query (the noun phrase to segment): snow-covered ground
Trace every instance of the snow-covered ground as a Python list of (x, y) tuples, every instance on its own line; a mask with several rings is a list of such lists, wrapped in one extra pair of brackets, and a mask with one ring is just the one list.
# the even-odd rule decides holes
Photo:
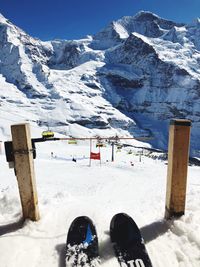
[[(89, 145), (86, 141), (75, 145), (69, 145), (66, 141), (48, 142), (37, 144), (37, 157), (34, 161), (41, 219), (37, 222), (27, 221), (22, 225), (20, 221), (21, 215), (21, 209), (16, 179), (13, 169), (9, 169), (3, 152), (0, 156), (0, 168), (1, 172), (0, 185), (0, 267), (42, 267), (65, 266), (64, 256), (65, 252), (65, 244), (68, 230), (71, 223), (74, 218), (81, 215), (88, 215), (94, 222), (97, 229), (102, 267), (112, 267), (119, 266), (113, 252), (109, 237), (109, 227), (112, 216), (119, 212), (124, 212), (130, 215), (136, 222), (140, 228), (144, 237), (148, 251), (154, 267), (200, 267), (200, 210), (200, 192), (199, 167), (189, 167), (188, 178), (186, 213), (180, 219), (168, 222), (164, 220), (165, 199), (167, 166), (164, 161), (156, 160), (143, 155), (141, 161), (137, 153), (138, 149), (132, 148), (133, 154), (128, 154), (130, 147), (123, 148), (121, 152), (115, 152), (115, 161), (111, 163), (111, 146), (101, 148), (102, 160), (100, 167), (99, 161), (91, 161), (93, 166), (89, 167)], [(71, 161), (74, 156), (78, 162)], [(92, 151), (96, 151), (95, 142)], [(51, 152), (55, 154), (51, 159)]]
[[(141, 12), (135, 17), (126, 17), (111, 24), (95, 36), (81, 40), (44, 42), (31, 38), (0, 15), (1, 30), (0, 35), (1, 42), (0, 57), (1, 64), (0, 83), (0, 146), (6, 140), (10, 139), (10, 124), (27, 121), (32, 125), (31, 132), (33, 137), (39, 137), (42, 131), (49, 126), (53, 130), (69, 136), (84, 137), (99, 135), (104, 136), (155, 136), (155, 145), (166, 148), (168, 120), (176, 116), (193, 120), (191, 145), (195, 149), (195, 153), (199, 152), (199, 95), (198, 91), (200, 78), (199, 71), (199, 20), (190, 25), (181, 25), (167, 21), (147, 12)], [(141, 162), (136, 148), (132, 148), (133, 154), (128, 154), (130, 147), (123, 148), (121, 152), (115, 152), (115, 161), (111, 162), (111, 146), (101, 148), (102, 160), (101, 165), (95, 160), (89, 168), (89, 145), (86, 141), (75, 145), (70, 145), (66, 142), (48, 142), (37, 144), (37, 157), (35, 161), (35, 169), (41, 219), (37, 222), (26, 221), (23, 225), (18, 188), (13, 169), (8, 168), (4, 152), (0, 151), (0, 267), (38, 267), (65, 266), (65, 245), (68, 229), (75, 216), (88, 215), (95, 223), (97, 229), (102, 267), (114, 267), (119, 265), (113, 252), (109, 237), (109, 227), (112, 217), (119, 212), (126, 212), (136, 221), (142, 232), (154, 267), (200, 267), (200, 192), (199, 167), (189, 167), (186, 212), (179, 220), (164, 221), (167, 167), (166, 162), (143, 155)], [(134, 140), (132, 144), (139, 147), (148, 145)], [(96, 151), (94, 142), (92, 152)], [(78, 161), (72, 161), (73, 157)]]

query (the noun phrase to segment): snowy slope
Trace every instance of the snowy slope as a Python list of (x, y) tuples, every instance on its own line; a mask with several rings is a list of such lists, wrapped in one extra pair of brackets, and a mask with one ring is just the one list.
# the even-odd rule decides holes
[[(127, 16), (112, 22), (98, 33), (93, 36), (88, 36), (80, 40), (58, 40), (43, 42), (28, 35), (1, 15), (0, 22), (0, 100), (1, 109), (0, 121), (3, 126), (6, 118), (4, 114), (9, 112), (16, 115), (6, 124), (30, 119), (34, 126), (46, 128), (50, 126), (52, 130), (69, 135), (69, 128), (83, 127), (86, 134), (91, 135), (100, 134), (154, 137), (150, 142), (155, 147), (167, 149), (167, 139), (169, 120), (173, 118), (186, 118), (192, 120), (191, 154), (198, 154), (200, 147), (199, 139), (200, 135), (199, 129), (200, 123), (199, 118), (200, 72), (199, 74), (200, 55), (199, 46), (200, 24), (198, 18), (189, 24), (177, 23), (163, 19), (150, 12), (141, 11), (134, 16)], [(2, 140), (5, 134), (9, 135), (9, 128), (4, 129), (2, 125), (0, 134)]]
[(145, 36), (149, 37), (153, 37), (153, 38), (162, 36), (162, 35), (170, 30), (174, 27), (178, 27), (184, 25), (184, 24), (172, 22), (172, 21), (165, 20), (150, 12), (141, 11), (134, 16), (125, 16), (120, 19), (116, 21), (111, 22), (109, 25), (94, 36), (94, 42), (91, 44), (103, 49), (108, 48), (114, 45), (121, 43), (125, 39), (127, 39), (132, 32), (137, 32)]
[[(10, 124), (22, 122), (30, 122), (32, 137), (40, 137), (41, 131), (49, 126), (52, 130), (67, 135), (80, 137), (99, 135), (107, 136), (120, 135), (154, 136), (153, 145), (159, 147), (166, 148), (169, 119), (176, 117), (191, 119), (193, 123), (191, 144), (194, 153), (198, 154), (199, 146), (199, 61), (199, 35), (199, 19), (188, 25), (176, 23), (162, 19), (150, 12), (140, 12), (135, 16), (122, 18), (112, 23), (94, 36), (89, 36), (81, 40), (57, 40), (45, 42), (32, 38), (1, 15), (0, 20), (0, 141), (11, 140)], [(85, 141), (72, 146), (65, 142), (37, 143), (37, 157), (35, 161), (35, 169), (41, 219), (37, 222), (26, 221), (22, 226), (21, 218), (22, 214), (16, 180), (13, 169), (8, 169), (1, 141), (0, 160), (0, 267), (44, 267), (65, 266), (65, 243), (68, 229), (75, 216), (88, 215), (95, 223), (98, 234), (102, 267), (113, 267), (118, 266), (109, 238), (109, 225), (113, 215), (119, 212), (125, 212), (134, 218), (141, 230), (154, 267), (200, 267), (200, 229), (199, 225), (200, 215), (199, 209), (200, 203), (199, 167), (189, 167), (186, 209), (186, 214), (179, 219), (167, 222), (163, 220), (164, 214), (167, 167), (166, 162), (157, 159), (153, 160), (149, 151), (144, 149), (141, 163), (138, 156), (142, 149), (131, 147), (123, 148), (121, 152), (115, 151), (115, 161), (111, 163), (111, 147), (101, 148), (102, 164), (95, 160), (89, 168), (89, 143)], [(132, 141), (128, 143), (138, 147), (149, 145), (136, 141)], [(91, 150), (96, 151), (95, 142)], [(73, 156), (77, 159), (76, 163), (72, 161)], [(55, 158), (50, 157), (52, 151)], [(133, 153), (128, 155), (130, 148)]]
[[(151, 159), (149, 152), (144, 150), (144, 155), (140, 163), (138, 153), (141, 149), (131, 148), (134, 154), (128, 154), (129, 148), (123, 148), (121, 152), (115, 152), (115, 161), (111, 163), (111, 147), (101, 148), (102, 162), (101, 167), (98, 161), (91, 161), (93, 166), (89, 167), (89, 144), (85, 141), (71, 146), (67, 142), (43, 143), (37, 144), (37, 158), (35, 162), (36, 179), (41, 219), (37, 222), (26, 221), (24, 225), (20, 222), (21, 210), (18, 190), (14, 171), (10, 169), (5, 161), (5, 155), (0, 155), (1, 182), (0, 189), (0, 245), (1, 249), (0, 260), (2, 267), (34, 267), (38, 266), (43, 267), (65, 266), (64, 262), (66, 237), (70, 225), (75, 216), (87, 215), (94, 221), (97, 229), (102, 267), (112, 267), (119, 266), (113, 252), (109, 237), (109, 227), (112, 216), (119, 212), (125, 212), (134, 218), (141, 230), (154, 267), (199, 267), (200, 259), (200, 229), (199, 225), (200, 215), (199, 208), (200, 202), (199, 167), (189, 167), (186, 212), (187, 213), (178, 220), (167, 221), (163, 220), (164, 214), (167, 167), (164, 161)], [(72, 157), (78, 158), (76, 163), (72, 161)], [(91, 150), (96, 151), (95, 142)], [(55, 158), (50, 157), (52, 151)], [(80, 132), (74, 132), (75, 136)]]

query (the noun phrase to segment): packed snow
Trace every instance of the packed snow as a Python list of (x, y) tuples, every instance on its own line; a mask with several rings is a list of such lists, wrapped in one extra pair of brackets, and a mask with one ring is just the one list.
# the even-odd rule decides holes
[(88, 260), (89, 262), (88, 256), (84, 251), (85, 248), (86, 250), (88, 245), (87, 243), (85, 244), (81, 244), (72, 246), (70, 245), (67, 246), (66, 259), (66, 267), (73, 267), (75, 262), (77, 262), (77, 266), (94, 267), (99, 267), (100, 265), (100, 257), (97, 257), (91, 260), (89, 264)]
[[(70, 224), (78, 216), (85, 215), (91, 218), (96, 226), (99, 242), (99, 247), (101, 262), (101, 266), (110, 267), (119, 266), (111, 245), (109, 234), (110, 221), (117, 212), (124, 212), (130, 215), (136, 222), (140, 228), (145, 240), (146, 246), (154, 267), (198, 267), (200, 263), (200, 213), (199, 209), (200, 203), (199, 167), (194, 166), (189, 167), (186, 209), (185, 215), (176, 220), (165, 221), (164, 218), (167, 167), (166, 162), (152, 157), (150, 152), (146, 149), (136, 148), (147, 145), (131, 140), (131, 146), (123, 147), (120, 151), (115, 147), (114, 162), (111, 161), (111, 145), (101, 148), (101, 162), (93, 160), (89, 167), (89, 156), (90, 150), (89, 141), (78, 141), (77, 145), (72, 145), (65, 141), (36, 143), (37, 157), (34, 161), (40, 213), (41, 219), (37, 222), (26, 220), (24, 225), (21, 220), (22, 214), (16, 178), (13, 169), (9, 169), (3, 149), (0, 156), (1, 181), (0, 188), (0, 245), (1, 249), (0, 260), (2, 267), (8, 267), (65, 266), (65, 243)], [(39, 130), (31, 126), (32, 135), (39, 136)], [(74, 136), (81, 135), (80, 129), (73, 128)], [(92, 151), (97, 152), (96, 144), (93, 140)], [(75, 158), (76, 162), (71, 159)]]

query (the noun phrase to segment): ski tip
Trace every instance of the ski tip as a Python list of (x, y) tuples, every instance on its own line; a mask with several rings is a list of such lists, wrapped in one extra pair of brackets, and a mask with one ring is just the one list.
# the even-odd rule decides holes
[(88, 223), (92, 225), (93, 225), (93, 222), (89, 217), (85, 216), (79, 216), (75, 218), (72, 222), (70, 227), (76, 224), (77, 225), (78, 224), (79, 225), (84, 223)]
[(66, 263), (69, 264), (65, 266), (71, 266), (69, 267), (75, 266), (99, 266), (93, 264), (94, 262), (99, 261), (98, 240), (96, 230), (94, 225), (92, 221), (89, 217), (85, 216), (82, 216), (75, 218), (71, 224), (68, 233), (66, 245)]
[(114, 243), (129, 243), (133, 241), (141, 241), (142, 237), (141, 236), (140, 231), (137, 225), (133, 219), (128, 215), (125, 213), (119, 213), (115, 215), (114, 216), (111, 221), (110, 226), (110, 234), (111, 242)]
[(71, 224), (69, 230), (67, 238), (67, 244), (73, 245), (75, 244), (88, 243), (92, 241), (92, 238), (96, 237), (97, 238), (96, 230), (92, 220), (89, 217), (85, 216), (80, 216), (76, 218), (75, 218)]
[(144, 243), (142, 236), (138, 227), (132, 218), (128, 215), (124, 213), (118, 213), (112, 218), (110, 226), (110, 235), (114, 250), (120, 264), (120, 266), (127, 266), (125, 267), (131, 266), (152, 267), (152, 264)]

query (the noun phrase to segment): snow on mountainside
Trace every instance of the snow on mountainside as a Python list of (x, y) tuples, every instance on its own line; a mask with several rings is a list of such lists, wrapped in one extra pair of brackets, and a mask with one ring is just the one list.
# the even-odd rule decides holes
[[(128, 16), (112, 22), (105, 28), (93, 36), (88, 36), (80, 40), (57, 40), (45, 42), (32, 38), (1, 15), (0, 20), (0, 102), (1, 108), (0, 121), (7, 117), (3, 114), (14, 113), (13, 117), (16, 122), (22, 119), (31, 121), (37, 126), (50, 126), (54, 130), (64, 133), (70, 134), (74, 127), (80, 127), (89, 135), (97, 134), (106, 135), (118, 134), (122, 135), (153, 136), (152, 145), (165, 149), (167, 145), (168, 124), (171, 118), (188, 118), (193, 122), (191, 145), (194, 155), (200, 148), (200, 143), (198, 143), (200, 122), (199, 118), (200, 110), (199, 98), (200, 94), (200, 44), (199, 40), (200, 32), (200, 23), (199, 18), (189, 24), (177, 23), (163, 19), (152, 13), (142, 11), (134, 16)], [(10, 131), (0, 127), (0, 138)]]
[(126, 16), (116, 21), (112, 22), (104, 29), (98, 33), (94, 37), (95, 43), (97, 47), (105, 49), (112, 45), (122, 42), (125, 39), (133, 32), (137, 32), (144, 35), (148, 37), (153, 37), (153, 38), (162, 36), (166, 32), (170, 30), (175, 26), (179, 27), (185, 25), (180, 23), (175, 23), (171, 21), (165, 20), (150, 12), (141, 11), (137, 15), (133, 16)]

